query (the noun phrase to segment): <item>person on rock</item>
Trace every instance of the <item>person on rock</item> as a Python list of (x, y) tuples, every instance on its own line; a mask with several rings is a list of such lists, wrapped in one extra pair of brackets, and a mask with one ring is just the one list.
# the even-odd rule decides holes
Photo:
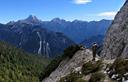
[(98, 47), (97, 43), (93, 43), (92, 47), (92, 51), (93, 57), (92, 61), (95, 61), (97, 49)]

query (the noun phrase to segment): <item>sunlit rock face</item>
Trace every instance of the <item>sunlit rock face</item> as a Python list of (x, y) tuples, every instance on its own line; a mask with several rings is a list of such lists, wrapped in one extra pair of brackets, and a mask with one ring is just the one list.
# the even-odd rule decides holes
[(56, 70), (51, 73), (49, 77), (45, 78), (42, 82), (59, 82), (60, 79), (65, 76), (69, 74), (73, 71), (80, 71), (82, 67), (82, 66), (84, 63), (85, 62), (91, 61), (92, 59), (92, 54), (91, 50), (85, 49), (87, 50), (80, 50), (74, 54), (73, 58), (69, 59), (71, 58), (67, 58), (62, 61)]
[(117, 58), (115, 57), (121, 56), (125, 58), (128, 58), (128, 0), (126, 0), (125, 4), (124, 5), (118, 13), (115, 18), (115, 19), (109, 29), (106, 36), (104, 44), (103, 50), (101, 54), (103, 57), (109, 58), (113, 59), (111, 58)]

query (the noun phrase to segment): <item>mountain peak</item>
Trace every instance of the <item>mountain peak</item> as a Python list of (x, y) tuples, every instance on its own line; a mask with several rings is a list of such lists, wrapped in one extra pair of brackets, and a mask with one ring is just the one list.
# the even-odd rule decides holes
[(35, 22), (40, 21), (37, 17), (33, 15), (29, 15), (28, 18), (27, 18), (24, 20), (30, 21), (33, 22), (31, 21)]
[(35, 16), (33, 15), (29, 15), (26, 19), (17, 21), (21, 23), (34, 24), (40, 24), (42, 21)]
[(65, 22), (65, 20), (63, 19), (58, 18), (54, 18), (53, 20), (52, 18), (52, 22), (56, 22), (60, 23), (61, 22)]
[(53, 21), (60, 21), (62, 19), (58, 18), (54, 18)]

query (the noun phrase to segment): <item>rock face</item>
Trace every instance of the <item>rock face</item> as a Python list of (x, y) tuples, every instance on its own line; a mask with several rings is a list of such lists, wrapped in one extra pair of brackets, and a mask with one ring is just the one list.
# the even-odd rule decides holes
[(81, 50), (76, 53), (73, 57), (72, 59), (68, 59), (68, 58), (62, 61), (57, 69), (51, 73), (49, 77), (44, 79), (42, 82), (57, 82), (61, 79), (60, 78), (65, 76), (71, 73), (74, 69), (79, 68), (81, 68), (84, 63), (89, 61), (92, 60), (92, 52), (90, 50), (86, 49), (87, 50)]
[[(86, 80), (86, 82), (97, 82), (101, 82), (100, 80), (101, 79), (103, 80), (101, 81), (104, 82), (128, 82), (128, 77), (127, 79), (128, 74), (126, 68), (127, 70), (127, 63), (128, 65), (127, 61), (128, 61), (127, 59), (120, 58), (122, 59), (103, 59), (98, 56), (97, 56), (95, 61), (92, 61), (92, 51), (88, 49), (84, 49), (82, 50), (78, 50), (74, 55), (72, 58), (68, 58), (68, 56), (65, 60), (64, 58), (59, 65), (47, 78), (43, 79), (43, 81), (41, 82), (76, 82), (76, 81), (78, 82), (83, 82), (81, 81), (77, 81), (79, 79)], [(82, 74), (82, 76), (81, 77), (77, 77), (73, 75), (75, 74), (76, 75)], [(90, 81), (90, 80), (93, 76), (94, 81)], [(75, 73), (69, 77), (68, 75), (72, 74), (70, 73)], [(86, 70), (82, 69), (84, 68), (88, 68)], [(85, 74), (85, 72), (90, 72), (87, 74)], [(75, 81), (74, 80), (73, 78), (75, 78)], [(93, 64), (90, 64), (91, 62)], [(98, 79), (96, 78), (100, 78), (100, 79)], [(90, 63), (88, 63), (89, 61)], [(86, 67), (85, 65), (86, 63)], [(119, 65), (120, 63), (120, 67)], [(102, 77), (101, 75), (102, 73)], [(96, 80), (96, 79), (98, 80), (96, 81)], [(118, 71), (119, 70), (121, 71)]]
[(116, 16), (114, 21), (113, 22), (108, 31), (105, 39), (103, 50), (101, 54), (102, 56), (108, 58), (112, 59), (117, 57), (120, 56), (125, 57), (123, 58), (128, 58), (128, 0), (126, 0), (125, 4), (124, 5), (121, 9)]

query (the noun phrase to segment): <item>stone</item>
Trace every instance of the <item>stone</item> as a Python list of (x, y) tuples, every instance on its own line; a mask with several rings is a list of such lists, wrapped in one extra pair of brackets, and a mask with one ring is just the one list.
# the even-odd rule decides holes
[(117, 14), (115, 17), (115, 18), (112, 24), (108, 30), (106, 36), (103, 46), (103, 49), (101, 53), (102, 57), (105, 57), (109, 59), (113, 59), (116, 58), (120, 56), (126, 58), (128, 58), (128, 0), (127, 0), (124, 5), (121, 9)]

